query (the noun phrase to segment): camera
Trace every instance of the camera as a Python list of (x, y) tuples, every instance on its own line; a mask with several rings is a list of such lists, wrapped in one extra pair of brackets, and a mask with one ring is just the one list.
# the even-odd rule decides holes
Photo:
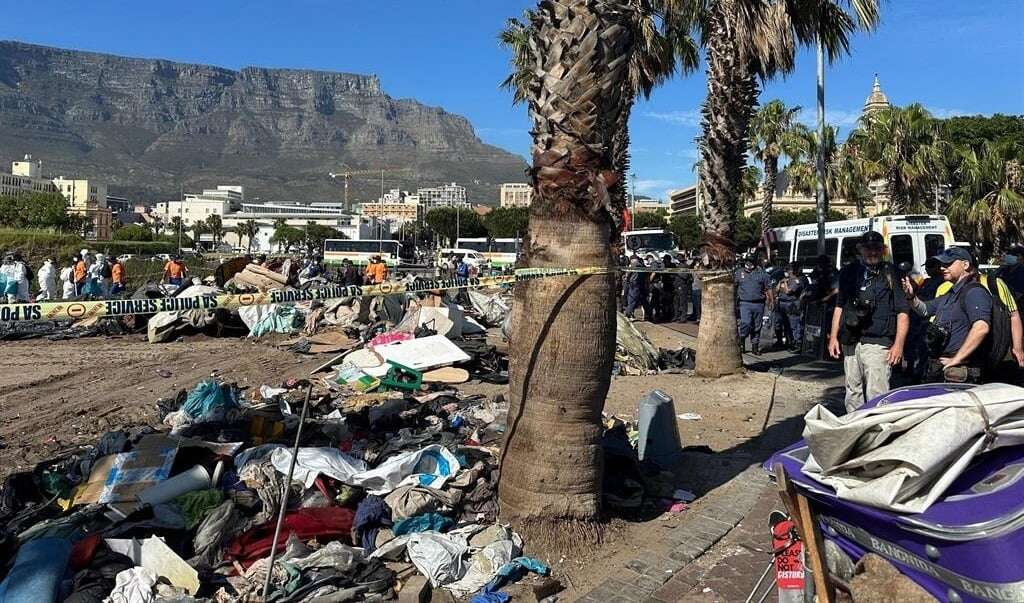
[(950, 340), (951, 333), (949, 329), (933, 322), (929, 324), (926, 333), (926, 342), (930, 359), (938, 359)]
[(844, 313), (844, 321), (846, 326), (853, 330), (860, 330), (866, 325), (875, 309), (875, 301), (861, 296), (858, 296), (850, 300)]

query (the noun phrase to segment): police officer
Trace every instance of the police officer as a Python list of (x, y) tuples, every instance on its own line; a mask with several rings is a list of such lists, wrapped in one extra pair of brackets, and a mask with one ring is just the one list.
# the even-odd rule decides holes
[(778, 286), (777, 316), (782, 325), (784, 336), (789, 347), (794, 351), (798, 351), (802, 340), (802, 307), (801, 298), (807, 290), (809, 285), (807, 278), (801, 272), (797, 261), (786, 265), (785, 273)]
[(739, 320), (738, 329), (741, 348), (745, 350), (744, 341), (749, 334), (752, 352), (756, 355), (760, 354), (760, 335), (765, 309), (766, 302), (771, 306), (774, 302), (774, 297), (770, 285), (770, 277), (764, 270), (756, 266), (754, 258), (749, 256), (744, 259), (743, 266), (735, 272), (739, 312)]
[(891, 368), (901, 364), (908, 330), (910, 306), (905, 295), (901, 295), (901, 283), (894, 266), (883, 260), (884, 242), (880, 233), (869, 231), (862, 236), (857, 246), (861, 261), (845, 265), (840, 272), (835, 308), (833, 312), (829, 342), (829, 354), (835, 358), (844, 357), (844, 370), (846, 382), (845, 407), (851, 413), (869, 400), (886, 393), (890, 387)]
[[(693, 278), (693, 274), (689, 271), (673, 275), (672, 281), (674, 289), (673, 302), (672, 322), (681, 323), (688, 321), (688, 307), (692, 294)], [(677, 267), (685, 269), (687, 264), (681, 261)]]
[(928, 381), (981, 382), (983, 359), (976, 354), (990, 332), (993, 318), (993, 303), (991, 295), (985, 287), (977, 283), (977, 267), (971, 254), (964, 248), (951, 247), (934, 256), (941, 266), (944, 279), (954, 285), (947, 294), (926, 302), (915, 296), (914, 289), (908, 278), (903, 280), (903, 287), (915, 311), (924, 316), (935, 316), (928, 328), (928, 344), (931, 357), (926, 376)]

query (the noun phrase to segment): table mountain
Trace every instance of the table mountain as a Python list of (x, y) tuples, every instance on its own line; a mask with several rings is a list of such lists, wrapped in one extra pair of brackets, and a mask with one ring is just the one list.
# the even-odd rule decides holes
[[(468, 119), (409, 99), (393, 99), (383, 92), (377, 76), (305, 70), (247, 67), (237, 71), (212, 66), (123, 57), (0, 40), (0, 162), (7, 165), (26, 152), (43, 161), (44, 173), (97, 178), (108, 182), (111, 193), (144, 200), (176, 199), (182, 186), (187, 192), (220, 184), (245, 184), (248, 198), (281, 201), (322, 201), (342, 199), (342, 184), (327, 177), (330, 171), (408, 167), (404, 173), (385, 174), (385, 186), (407, 189), (455, 181), (466, 186), (472, 202), (495, 204), (500, 182), (524, 180), (524, 159), (478, 140)], [(363, 176), (351, 180), (349, 199), (377, 199), (380, 178)]]

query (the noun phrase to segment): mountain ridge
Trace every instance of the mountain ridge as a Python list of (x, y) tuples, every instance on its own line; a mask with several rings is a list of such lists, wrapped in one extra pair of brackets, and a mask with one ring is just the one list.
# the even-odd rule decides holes
[[(30, 153), (44, 162), (44, 171), (106, 180), (111, 193), (146, 200), (175, 198), (181, 189), (190, 191), (219, 184), (245, 184), (248, 197), (279, 201), (322, 201), (342, 199), (342, 185), (329, 179), (328, 172), (407, 168), (402, 172), (385, 173), (385, 188), (411, 189), (454, 181), (465, 186), (472, 202), (495, 204), (500, 182), (523, 180), (526, 164), (521, 157), (482, 142), (467, 118), (408, 98), (393, 98), (386, 94), (377, 75), (303, 69), (249, 66), (236, 70), (210, 65), (55, 48), (14, 41), (0, 41), (0, 147), (14, 156), (0, 158), (4, 163)], [(380, 180), (352, 178), (349, 193), (350, 200), (376, 200)]]

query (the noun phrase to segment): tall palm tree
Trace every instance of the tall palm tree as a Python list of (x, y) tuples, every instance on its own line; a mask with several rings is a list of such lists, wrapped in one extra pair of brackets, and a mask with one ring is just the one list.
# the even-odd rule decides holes
[[(526, 96), (533, 128), (532, 175), (534, 189), (525, 259), (528, 267), (601, 266), (610, 269), (606, 274), (575, 278), (544, 279), (522, 283), (516, 288), (513, 316), (515, 331), (510, 358), (510, 398), (509, 423), (500, 463), (499, 503), (502, 518), (531, 533), (543, 532), (556, 538), (584, 533), (600, 514), (602, 462), (600, 417), (609, 385), (615, 345), (614, 261), (609, 246), (613, 220), (609, 212), (609, 190), (617, 181), (611, 150), (612, 124), (619, 123), (627, 101), (628, 62), (635, 45), (629, 1), (541, 0), (530, 28), (530, 55), (534, 72), (544, 77), (530, 78)], [(587, 345), (579, 345), (579, 333), (587, 333)]]
[(794, 159), (800, 152), (805, 133), (807, 129), (795, 120), (801, 110), (801, 106), (787, 107), (780, 99), (775, 99), (763, 105), (754, 116), (751, 126), (751, 142), (754, 155), (762, 163), (764, 170), (761, 217), (761, 233), (764, 238), (770, 227), (770, 221), (775, 193), (779, 159), (782, 154)]
[[(699, 64), (699, 49), (684, 24), (662, 10), (661, 0), (620, 0), (624, 6), (635, 43), (629, 59), (628, 77), (624, 84), (626, 104), (617, 123), (613, 124), (612, 152), (615, 169), (620, 177), (610, 190), (610, 212), (615, 218), (617, 227), (621, 226), (619, 220), (626, 205), (626, 178), (630, 165), (630, 152), (629, 118), (636, 97), (641, 95), (648, 99), (654, 89), (679, 71), (684, 74), (694, 71)], [(530, 50), (530, 38), (537, 11), (525, 10), (521, 19), (512, 17), (506, 21), (506, 28), (499, 33), (499, 43), (512, 51), (511, 63), (514, 69), (501, 85), (512, 91), (514, 105), (527, 100), (529, 85), (537, 76), (533, 68)]]
[(207, 231), (212, 235), (213, 239), (214, 247), (218, 246), (225, 233), (225, 230), (222, 219), (220, 215), (214, 214), (207, 217), (206, 222)]
[(239, 234), (243, 234), (248, 238), (247, 250), (251, 252), (254, 239), (260, 230), (257, 223), (254, 219), (250, 219), (238, 224)]
[[(848, 52), (850, 36), (857, 27), (873, 28), (878, 18), (878, 0), (662, 0), (668, 9), (695, 30), (707, 57), (707, 95), (702, 108), (703, 143), (701, 147), (703, 166), (701, 181), (706, 193), (702, 216), (703, 227), (702, 246), (705, 265), (724, 270), (720, 275), (706, 277), (703, 282), (706, 310), (698, 336), (696, 373), (706, 376), (718, 376), (737, 372), (742, 366), (738, 346), (721, 345), (723, 341), (736, 340), (732, 274), (728, 271), (735, 263), (734, 233), (740, 188), (749, 145), (750, 125), (760, 88), (759, 81), (790, 71), (794, 64), (797, 45), (808, 45), (820, 39), (831, 59)], [(851, 6), (856, 16), (845, 11)]]
[(958, 149), (961, 161), (956, 174), (960, 183), (947, 210), (951, 219), (967, 226), (973, 242), (992, 246), (997, 255), (1001, 254), (1008, 244), (1020, 240), (1024, 233), (1024, 178), (1021, 173), (1021, 148), (1011, 143), (985, 141), (979, 150), (968, 147)]
[(816, 190), (817, 180), (815, 158), (820, 146), (825, 166), (825, 188), (828, 198), (854, 204), (858, 218), (866, 217), (866, 203), (873, 197), (868, 185), (869, 179), (866, 175), (866, 166), (855, 140), (849, 140), (842, 144), (836, 145), (837, 129), (831, 125), (826, 125), (824, 144), (819, 146), (817, 132), (808, 132), (804, 140), (802, 149), (797, 153), (796, 158), (786, 168), (786, 173), (794, 190), (810, 196)]
[(899, 214), (917, 210), (927, 205), (927, 201), (932, 197), (936, 182), (942, 179), (947, 144), (941, 140), (938, 124), (924, 107), (915, 103), (904, 108), (892, 107), (871, 112), (862, 117), (860, 127), (852, 133), (850, 138), (861, 152), (867, 177), (884, 179), (889, 200), (889, 209), (892, 213)]

